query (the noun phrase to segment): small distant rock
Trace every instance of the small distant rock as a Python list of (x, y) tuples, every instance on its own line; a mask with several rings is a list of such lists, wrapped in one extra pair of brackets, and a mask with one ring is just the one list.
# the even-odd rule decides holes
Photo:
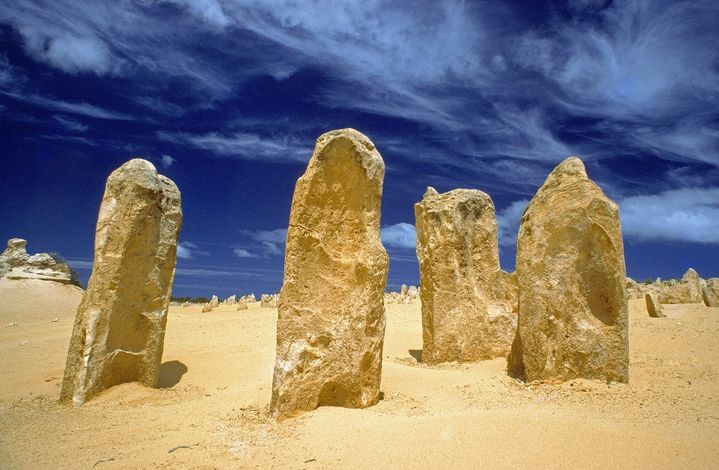
[(6, 323), (5, 327), (11, 327), (18, 326), (18, 323), (12, 322), (7, 324)]
[(52, 281), (69, 284), (74, 282), (73, 273), (69, 265), (56, 256), (45, 253), (40, 253), (33, 255), (28, 255), (26, 250), (27, 240), (16, 238), (10, 238), (7, 243), (7, 247), (4, 252), (0, 255), (0, 277), (5, 277), (9, 279), (35, 279)]
[(663, 312), (662, 307), (655, 294), (651, 293), (645, 293), (645, 301), (648, 313), (649, 316), (653, 318), (662, 318), (667, 316)]

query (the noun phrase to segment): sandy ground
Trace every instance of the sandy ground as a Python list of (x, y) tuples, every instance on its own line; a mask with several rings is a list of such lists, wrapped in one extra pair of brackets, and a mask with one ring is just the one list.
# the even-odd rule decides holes
[(523, 384), (505, 376), (505, 359), (466, 365), (423, 366), (414, 359), (421, 354), (420, 305), (389, 305), (382, 387), (384, 399), (371, 409), (359, 410), (326, 407), (278, 424), (267, 416), (274, 356), (276, 309), (260, 309), (258, 304), (239, 312), (227, 307), (203, 315), (198, 307), (171, 307), (160, 387), (152, 390), (135, 384), (119, 385), (79, 408), (56, 404), (74, 313), (66, 310), (55, 323), (48, 318), (60, 315), (31, 309), (23, 319), (8, 318), (7, 293), (0, 289), (0, 468), (130, 469), (135, 468), (429, 468), (549, 467), (572, 468), (710, 468), (719, 466), (719, 345), (719, 310), (696, 305), (665, 306), (669, 318), (651, 319), (646, 315), (642, 301), (630, 301), (631, 383), (626, 385), (577, 380), (563, 384)]

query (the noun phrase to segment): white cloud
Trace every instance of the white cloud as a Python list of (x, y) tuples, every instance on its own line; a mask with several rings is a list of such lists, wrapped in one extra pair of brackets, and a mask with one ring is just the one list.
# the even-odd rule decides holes
[(112, 65), (112, 59), (109, 47), (102, 41), (94, 37), (76, 37), (69, 35), (63, 35), (49, 40), (46, 49), (32, 52), (41, 56), (41, 60), (44, 60), (64, 71), (73, 74), (84, 72), (90, 72), (100, 75), (110, 73)]
[(307, 161), (312, 150), (307, 143), (303, 144), (290, 135), (278, 137), (265, 137), (255, 134), (238, 132), (230, 134), (223, 134), (216, 132), (201, 134), (173, 133), (160, 130), (156, 135), (162, 140), (179, 144), (188, 144), (200, 149), (207, 150), (215, 154), (229, 156), (250, 160), (257, 160), (261, 159), (275, 161)]
[(414, 225), (402, 222), (392, 225), (386, 226), (381, 229), (381, 238), (384, 245), (397, 248), (415, 249), (416, 245), (416, 231)]
[(177, 247), (177, 257), (181, 259), (193, 259), (197, 256), (207, 256), (211, 254), (207, 251), (202, 249), (197, 245), (191, 242), (180, 242)]
[(162, 165), (166, 168), (170, 167), (175, 161), (175, 159), (171, 156), (167, 154), (162, 154), (161, 159)]
[(285, 242), (286, 244), (287, 232), (287, 228), (279, 228), (272, 230), (261, 230), (253, 232), (249, 232), (245, 231), (244, 233), (248, 234), (251, 238), (262, 246), (267, 254), (272, 255), (278, 255), (283, 253)]
[(497, 212), (498, 236), (498, 242), (500, 247), (507, 247), (515, 245), (517, 238), (521, 217), (529, 202), (526, 198), (513, 202), (508, 206)]
[(58, 111), (80, 115), (99, 119), (118, 120), (133, 120), (133, 118), (125, 114), (104, 109), (88, 103), (76, 103), (64, 101), (33, 94), (24, 94), (0, 90), (0, 94), (43, 108)]
[(659, 240), (719, 244), (719, 186), (710, 188), (687, 188), (667, 191), (653, 195), (634, 196), (626, 198), (619, 203), (624, 238), (642, 241)]
[(185, 8), (188, 12), (204, 21), (209, 25), (221, 28), (228, 27), (230, 20), (225, 13), (221, 3), (217, 0), (165, 0), (169, 3), (173, 3)]
[(89, 129), (89, 126), (81, 122), (70, 117), (65, 116), (61, 115), (53, 115), (53, 119), (54, 119), (63, 126), (67, 129), (72, 131), (84, 133)]
[(255, 255), (244, 249), (240, 248), (234, 248), (233, 251), (236, 256), (240, 258), (257, 258), (260, 256)]

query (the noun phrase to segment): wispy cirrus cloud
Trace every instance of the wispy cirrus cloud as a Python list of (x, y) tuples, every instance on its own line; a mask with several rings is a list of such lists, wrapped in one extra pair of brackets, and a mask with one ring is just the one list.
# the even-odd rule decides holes
[(133, 120), (134, 118), (126, 114), (109, 110), (84, 102), (70, 102), (30, 93), (20, 93), (0, 90), (0, 94), (38, 107), (54, 111), (59, 111), (89, 117), (98, 119), (117, 120)]
[(305, 161), (311, 152), (311, 148), (307, 145), (300, 142), (294, 136), (262, 136), (252, 133), (237, 132), (225, 134), (217, 132), (212, 132), (201, 134), (178, 133), (163, 131), (157, 131), (158, 139), (177, 144), (188, 144), (196, 148), (206, 150), (216, 154), (251, 160), (292, 161)]
[(53, 119), (67, 129), (76, 132), (84, 133), (89, 129), (88, 125), (70, 117), (61, 115), (52, 115)]

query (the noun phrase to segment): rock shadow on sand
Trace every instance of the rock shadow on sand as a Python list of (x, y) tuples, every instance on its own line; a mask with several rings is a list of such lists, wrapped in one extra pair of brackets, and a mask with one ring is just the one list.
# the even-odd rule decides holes
[(187, 366), (183, 363), (174, 359), (173, 361), (168, 361), (161, 364), (157, 388), (163, 389), (170, 388), (179, 383), (182, 377), (188, 370)]

